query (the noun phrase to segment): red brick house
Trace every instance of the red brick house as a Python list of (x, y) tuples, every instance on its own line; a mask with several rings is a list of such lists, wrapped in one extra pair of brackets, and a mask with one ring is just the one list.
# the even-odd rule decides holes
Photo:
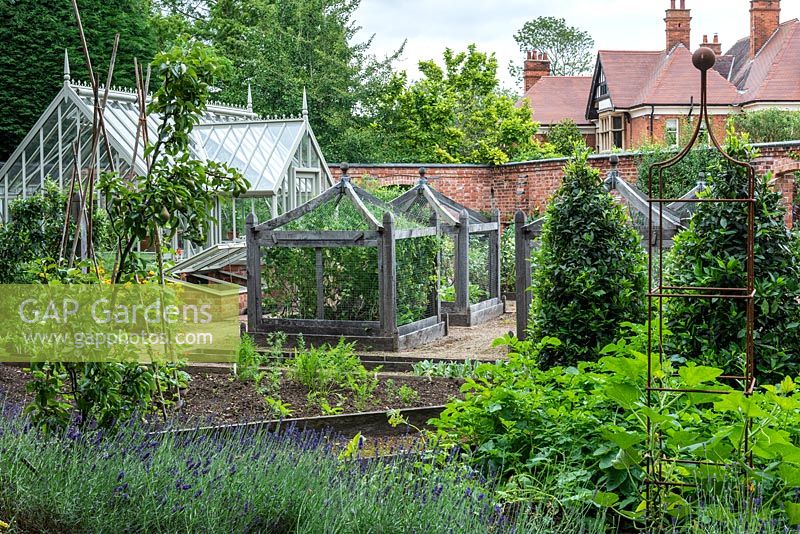
[[(590, 145), (602, 153), (617, 148), (627, 150), (649, 143), (677, 143), (699, 102), (699, 76), (691, 61), (691, 12), (686, 6), (686, 0), (671, 0), (665, 19), (666, 45), (664, 51), (599, 51), (593, 76), (584, 77), (550, 77), (550, 62), (546, 55), (534, 51), (528, 54), (524, 67), (525, 94), (543, 134), (553, 125), (564, 119), (571, 119), (576, 122)], [(724, 55), (717, 35), (710, 42), (705, 35), (702, 43), (718, 55), (714, 70), (709, 73), (709, 112), (714, 118), (712, 127), (722, 135), (728, 115), (745, 111), (777, 107), (789, 110), (800, 110), (800, 21), (796, 19), (780, 23), (780, 0), (750, 0), (751, 34), (736, 42)], [(731, 0), (733, 5), (744, 4), (744, 0)]]

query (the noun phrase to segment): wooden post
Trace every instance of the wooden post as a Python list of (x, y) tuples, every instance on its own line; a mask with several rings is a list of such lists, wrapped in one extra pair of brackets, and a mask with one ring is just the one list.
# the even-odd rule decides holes
[(469, 298), (469, 216), (465, 209), (459, 215), (459, 225), (457, 237), (456, 248), (455, 279), (456, 301), (456, 306), (460, 313), (466, 313), (470, 305)]
[(316, 281), (317, 303), (317, 319), (324, 320), (324, 306), (325, 302), (324, 285), (324, 268), (323, 253), (321, 248), (315, 248), (316, 256)]
[(526, 340), (531, 300), (529, 289), (531, 285), (531, 274), (530, 255), (531, 249), (528, 234), (525, 229), (526, 219), (525, 214), (519, 210), (515, 215), (515, 235), (516, 301), (517, 337), (521, 340)]
[(489, 235), (489, 298), (500, 298), (501, 294), (501, 250), (502, 228), (500, 222), (500, 213), (498, 209), (493, 209), (491, 220), (497, 223), (497, 231), (492, 231)]
[(388, 211), (383, 214), (383, 232), (379, 252), (381, 269), (380, 274), (381, 279), (380, 290), (380, 319), (382, 333), (388, 337), (396, 337), (397, 331), (397, 303), (396, 280), (396, 246), (394, 232), (394, 216)]
[(256, 227), (258, 223), (258, 219), (256, 214), (251, 212), (246, 218), (246, 242), (247, 264), (247, 287), (248, 301), (247, 305), (248, 331), (252, 333), (259, 330), (262, 316), (262, 294), (261, 271), (261, 260), (260, 247), (258, 243)]
[[(435, 285), (433, 298), (435, 315), (437, 317), (437, 321), (441, 321), (442, 317), (441, 308), (441, 274), (442, 258), (441, 247), (437, 246), (435, 265), (436, 272), (435, 273)], [(441, 228), (437, 214), (436, 215), (435, 211), (431, 219), (431, 224), (437, 228), (437, 239), (441, 239), (442, 235)]]

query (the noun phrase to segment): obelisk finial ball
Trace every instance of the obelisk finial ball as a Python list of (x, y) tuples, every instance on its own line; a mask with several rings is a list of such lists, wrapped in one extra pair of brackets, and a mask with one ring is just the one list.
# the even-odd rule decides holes
[(712, 68), (716, 61), (716, 57), (714, 51), (707, 47), (702, 47), (693, 53), (693, 65), (699, 70), (706, 71)]

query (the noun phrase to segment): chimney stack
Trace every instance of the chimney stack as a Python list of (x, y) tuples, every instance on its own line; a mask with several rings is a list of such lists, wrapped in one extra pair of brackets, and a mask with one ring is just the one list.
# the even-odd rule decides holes
[(707, 34), (703, 36), (703, 41), (701, 45), (702, 47), (706, 47), (710, 49), (714, 52), (716, 56), (722, 55), (722, 46), (720, 42), (719, 43), (719, 38), (718, 34), (714, 34), (713, 38), (713, 42), (709, 42)]
[(780, 24), (780, 0), (751, 0), (751, 7), (750, 11), (751, 19), (750, 44), (750, 58), (755, 57), (765, 44), (778, 28)]
[(670, 7), (666, 12), (666, 16), (665, 20), (666, 26), (666, 50), (669, 51), (679, 44), (683, 44), (687, 49), (691, 49), (690, 44), (691, 33), (690, 29), (691, 17), (691, 11), (686, 8), (686, 0), (680, 0), (680, 7), (676, 9), (676, 0), (671, 0)]
[(524, 80), (524, 89), (525, 93), (539, 81), (543, 77), (550, 76), (551, 72), (550, 67), (551, 63), (546, 52), (534, 51), (528, 51), (524, 64), (523, 76)]

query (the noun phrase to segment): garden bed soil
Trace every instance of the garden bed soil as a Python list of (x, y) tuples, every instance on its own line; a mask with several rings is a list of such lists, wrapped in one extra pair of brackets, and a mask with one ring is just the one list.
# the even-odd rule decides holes
[[(223, 424), (272, 419), (276, 418), (267, 403), (264, 396), (257, 391), (254, 382), (235, 380), (230, 373), (214, 372), (198, 372), (188, 369), (192, 379), (188, 389), (182, 392), (181, 405), (173, 407), (173, 414), (182, 422)], [(426, 378), (395, 374), (391, 376), (381, 376), (377, 388), (369, 400), (357, 407), (351, 393), (342, 391), (340, 397), (334, 394), (327, 396), (331, 407), (340, 406), (343, 414), (400, 408), (443, 405), (453, 398), (461, 397), (460, 388), (463, 380), (435, 378), (431, 380)], [(25, 390), (30, 376), (19, 367), (0, 364), (0, 403), (7, 402), (11, 404), (22, 405), (29, 403), (33, 397)], [(319, 416), (324, 414), (319, 406), (308, 402), (308, 388), (287, 380), (282, 380), (278, 391), (270, 395), (291, 406), (291, 418)], [(409, 385), (419, 397), (404, 404), (398, 397), (395, 392), (404, 385)], [(387, 387), (388, 380), (394, 381), (394, 387)]]
[[(253, 383), (230, 379), (232, 375), (219, 373), (192, 374), (192, 382), (183, 397), (183, 405), (180, 409), (180, 419), (185, 421), (212, 420), (217, 424), (272, 419), (276, 418), (267, 403), (264, 396), (257, 391)], [(462, 397), (459, 389), (463, 381), (454, 379), (429, 379), (418, 377), (395, 375), (381, 379), (371, 398), (362, 405), (356, 406), (352, 393), (343, 391), (329, 395), (327, 399), (331, 407), (340, 406), (343, 414), (422, 406), (436, 406), (446, 404), (450, 399)], [(308, 388), (283, 379), (279, 391), (270, 396), (279, 399), (290, 406), (291, 418), (325, 416), (319, 406), (308, 402)], [(408, 385), (418, 394), (418, 398), (404, 404), (394, 392), (404, 385)], [(387, 387), (387, 380), (394, 380), (394, 387)]]
[(29, 375), (23, 371), (23, 367), (0, 364), (0, 405), (5, 401), (16, 404), (27, 404), (33, 399), (32, 395), (26, 391), (26, 386), (29, 380)]

